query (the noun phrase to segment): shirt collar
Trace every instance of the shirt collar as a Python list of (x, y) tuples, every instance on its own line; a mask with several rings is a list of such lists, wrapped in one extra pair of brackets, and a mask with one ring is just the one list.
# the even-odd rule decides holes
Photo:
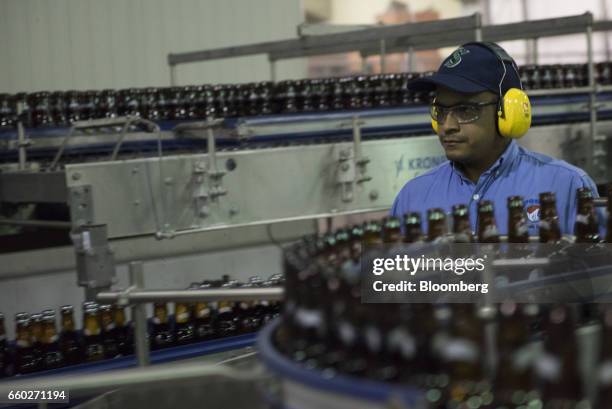
[[(517, 157), (519, 152), (519, 148), (517, 142), (513, 139), (500, 156), (480, 177), (487, 176), (493, 173), (497, 176), (509, 170), (516, 157)], [(462, 182), (472, 183), (461, 171), (456, 165), (455, 163), (451, 161), (451, 166), (454, 171), (460, 178)]]
[(486, 171), (482, 174), (486, 175), (490, 174), (494, 172), (498, 175), (501, 174), (510, 168), (515, 159), (518, 155), (519, 150), (517, 142), (513, 139), (502, 154), (500, 156), (498, 160)]

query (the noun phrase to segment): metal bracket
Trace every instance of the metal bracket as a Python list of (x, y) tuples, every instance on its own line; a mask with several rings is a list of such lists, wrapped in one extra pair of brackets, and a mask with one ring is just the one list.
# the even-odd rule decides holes
[(353, 144), (352, 148), (343, 149), (339, 153), (337, 160), (338, 164), (337, 181), (341, 188), (341, 197), (344, 202), (349, 202), (353, 200), (354, 183), (361, 184), (373, 179), (367, 175), (367, 165), (370, 161), (368, 157), (363, 156), (362, 149), (361, 126), (365, 124), (364, 120), (360, 120), (358, 116), (353, 116), (351, 122), (344, 122), (339, 125), (342, 128), (350, 126), (353, 132)]
[[(194, 172), (196, 178), (201, 177), (203, 181), (204, 174), (208, 175), (210, 183), (207, 196), (213, 201), (219, 197), (227, 194), (227, 190), (222, 185), (222, 179), (226, 172), (220, 169), (217, 164), (216, 141), (214, 129), (223, 127), (224, 119), (216, 119), (212, 120), (195, 122), (177, 125), (172, 131), (178, 135), (190, 132), (207, 140), (207, 166), (203, 166), (201, 162), (195, 165)], [(198, 197), (203, 197), (207, 195), (202, 194)], [(201, 131), (206, 131), (204, 135)]]
[(79, 186), (71, 187), (68, 190), (68, 201), (70, 208), (71, 219), (73, 228), (88, 224), (92, 224), (94, 221), (92, 190), (90, 185), (83, 185)]
[(362, 155), (362, 151), (361, 126), (365, 123), (359, 120), (357, 116), (354, 116), (352, 121), (353, 133), (353, 140), (355, 155), (355, 163), (358, 170), (358, 174), (356, 182), (359, 184), (369, 181), (372, 179), (367, 173), (366, 165), (370, 162), (370, 159)]
[(336, 182), (340, 185), (341, 193), (342, 202), (350, 202), (354, 199), (353, 190), (353, 185), (356, 179), (356, 172), (353, 151), (350, 147), (348, 147), (339, 151), (337, 160), (338, 166), (336, 176)]
[(194, 178), (193, 196), (196, 216), (202, 218), (206, 218), (209, 214), (208, 201), (210, 196), (208, 190), (206, 189), (205, 178), (208, 165), (203, 161), (199, 160), (194, 163), (194, 168), (193, 172)]
[(355, 171), (355, 181), (358, 185), (369, 181), (373, 178), (367, 175), (367, 165), (370, 161), (369, 157), (364, 156), (362, 150), (361, 126), (365, 124), (366, 122), (362, 120), (357, 116), (353, 116), (351, 122), (345, 122), (340, 124), (341, 129), (348, 126), (352, 127), (353, 135), (353, 148), (354, 154), (352, 158), (354, 163)]
[(161, 152), (161, 129), (156, 123), (142, 118), (131, 116), (122, 117), (97, 119), (83, 121), (78, 121), (73, 123), (68, 133), (64, 138), (48, 170), (54, 170), (58, 164), (69, 141), (72, 136), (77, 130), (81, 130), (107, 128), (113, 128), (121, 126), (120, 136), (116, 142), (110, 160), (115, 160), (118, 154), (126, 134), (131, 125), (143, 125), (146, 129), (157, 133)]
[(226, 195), (227, 191), (222, 185), (222, 179), (226, 172), (219, 169), (217, 164), (215, 137), (212, 128), (208, 128), (207, 131), (208, 159), (208, 172), (211, 183), (209, 194), (213, 202), (218, 197)]
[(85, 287), (86, 299), (93, 300), (99, 291), (104, 290), (108, 290), (112, 284), (116, 283), (114, 254), (109, 246), (106, 225), (101, 224), (97, 225), (91, 224), (85, 224), (74, 229), (71, 235), (75, 250), (78, 285)]

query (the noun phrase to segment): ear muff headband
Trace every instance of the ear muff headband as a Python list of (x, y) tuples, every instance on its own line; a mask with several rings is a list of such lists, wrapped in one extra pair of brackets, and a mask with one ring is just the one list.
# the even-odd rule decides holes
[[(438, 131), (439, 127), (437, 122), (430, 114), (431, 121), (431, 125), (435, 133), (438, 134)], [(432, 104), (435, 104), (436, 99), (434, 98), (432, 102)]]
[[(497, 119), (496, 123), (498, 131), (503, 137), (515, 138), (519, 138), (526, 134), (531, 124), (531, 105), (527, 95), (523, 90), (522, 82), (519, 88), (511, 88), (502, 95), (502, 85), (507, 73), (507, 64), (515, 71), (520, 83), (520, 76), (515, 62), (509, 54), (498, 45), (491, 42), (473, 42), (464, 44), (463, 46), (472, 45), (476, 45), (486, 48), (494, 54), (498, 59), (503, 69), (503, 73), (498, 85), (498, 90), (499, 102), (497, 110)], [(436, 121), (432, 119), (432, 127), (437, 135), (439, 127)]]

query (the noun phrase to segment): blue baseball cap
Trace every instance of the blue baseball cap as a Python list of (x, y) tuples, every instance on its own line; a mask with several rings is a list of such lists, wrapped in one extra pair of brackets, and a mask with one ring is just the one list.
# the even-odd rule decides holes
[[(439, 86), (446, 87), (457, 92), (471, 94), (486, 91), (490, 91), (496, 94), (500, 93), (500, 81), (503, 77), (501, 88), (502, 96), (510, 88), (522, 88), (517, 66), (513, 59), (496, 43), (472, 42), (461, 46), (443, 61), (436, 73), (430, 76), (419, 78), (410, 82), (408, 88), (415, 91), (433, 91)], [(506, 73), (504, 77), (504, 66)]]

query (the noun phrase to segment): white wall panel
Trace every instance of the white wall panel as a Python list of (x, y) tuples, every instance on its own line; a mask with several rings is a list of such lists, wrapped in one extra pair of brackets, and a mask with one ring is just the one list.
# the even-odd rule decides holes
[[(169, 85), (169, 69), (166, 62), (168, 53), (199, 50), (296, 37), (296, 26), (304, 19), (299, 0), (52, 0), (0, 0), (0, 92), (50, 90), (120, 88)], [(269, 79), (269, 65), (265, 55), (178, 66), (178, 84), (263, 81)], [(299, 59), (280, 63), (277, 71), (279, 79), (304, 77), (306, 72), (305, 62)]]

